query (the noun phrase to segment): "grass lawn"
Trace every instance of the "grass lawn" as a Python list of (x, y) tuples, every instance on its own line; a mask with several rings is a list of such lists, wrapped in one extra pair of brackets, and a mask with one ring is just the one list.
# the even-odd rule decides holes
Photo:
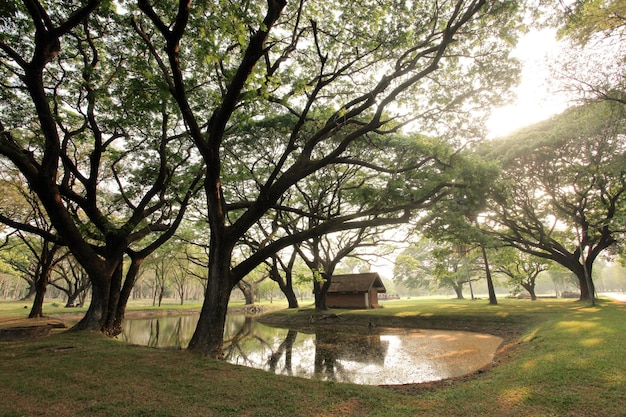
[[(370, 322), (379, 326), (422, 327), (486, 331), (505, 337), (505, 343), (493, 366), (481, 373), (457, 380), (426, 385), (389, 388), (315, 381), (281, 376), (216, 361), (184, 351), (160, 350), (126, 345), (95, 333), (55, 333), (51, 336), (30, 341), (0, 342), (0, 416), (356, 416), (626, 416), (626, 305), (602, 299), (593, 307), (569, 300), (501, 300), (499, 306), (489, 306), (486, 301), (417, 300), (389, 300), (383, 309), (372, 311), (332, 311), (342, 317), (336, 321), (349, 326), (365, 326)], [(306, 308), (297, 311), (280, 310), (269, 313), (263, 321), (306, 325), (314, 311)], [(21, 306), (0, 302), (0, 324), (28, 314)], [(47, 305), (44, 310), (48, 314), (60, 314), (51, 307)]]

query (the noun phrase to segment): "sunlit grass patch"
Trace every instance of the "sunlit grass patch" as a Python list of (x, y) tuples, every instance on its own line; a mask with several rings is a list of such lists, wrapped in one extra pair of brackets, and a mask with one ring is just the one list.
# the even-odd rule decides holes
[(587, 338), (583, 339), (579, 342), (582, 346), (589, 347), (597, 346), (602, 344), (605, 343), (605, 339), (596, 337), (594, 338)]
[(460, 302), (459, 303), (453, 304), (448, 303), (446, 304), (440, 304), (436, 307), (439, 309), (452, 310), (464, 310), (468, 309), (468, 305)]
[(598, 323), (589, 321), (559, 321), (554, 327), (566, 329), (571, 332), (581, 332), (598, 326)]
[(525, 386), (519, 386), (511, 388), (504, 389), (502, 393), (499, 395), (497, 400), (506, 407), (516, 406), (522, 404), (527, 401), (530, 397), (532, 393), (532, 388)]
[(533, 359), (525, 361), (526, 362), (521, 363), (520, 369), (522, 369), (526, 371), (530, 370), (535, 369), (537, 368), (539, 363), (537, 359), (533, 358)]

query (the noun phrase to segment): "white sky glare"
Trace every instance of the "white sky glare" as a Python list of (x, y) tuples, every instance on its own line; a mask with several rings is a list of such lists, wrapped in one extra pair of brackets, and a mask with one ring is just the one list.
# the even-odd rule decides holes
[(512, 54), (522, 62), (521, 84), (513, 90), (517, 96), (511, 104), (503, 107), (494, 109), (487, 123), (488, 134), (489, 138), (504, 136), (519, 128), (538, 122), (563, 111), (568, 105), (567, 99), (563, 96), (550, 91), (550, 63), (554, 63), (565, 45), (556, 41), (556, 29), (546, 29), (542, 30), (534, 30), (523, 36)]

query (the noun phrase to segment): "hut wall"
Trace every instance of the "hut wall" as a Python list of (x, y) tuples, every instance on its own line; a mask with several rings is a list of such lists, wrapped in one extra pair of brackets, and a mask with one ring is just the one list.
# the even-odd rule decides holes
[(381, 308), (381, 307), (378, 303), (378, 292), (375, 288), (371, 288), (369, 292), (369, 304), (370, 308)]
[(352, 293), (348, 294), (336, 293), (331, 294), (327, 294), (326, 299), (327, 306), (330, 308), (369, 308), (368, 299), (368, 293), (360, 293), (356, 294)]

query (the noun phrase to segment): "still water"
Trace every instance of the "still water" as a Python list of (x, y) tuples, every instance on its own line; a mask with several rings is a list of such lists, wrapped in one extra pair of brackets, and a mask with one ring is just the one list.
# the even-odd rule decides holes
[[(241, 314), (230, 314), (227, 318), (224, 347), (225, 359), (231, 363), (261, 369), (279, 374), (308, 378), (369, 385), (417, 383), (439, 380), (469, 374), (490, 363), (502, 339), (491, 335), (456, 331), (373, 328), (350, 328), (348, 333), (340, 327), (322, 326), (310, 332), (267, 326)], [(132, 319), (126, 321), (124, 331), (120, 338), (128, 343), (161, 348), (186, 348), (197, 324), (198, 316), (181, 316), (147, 319)]]

